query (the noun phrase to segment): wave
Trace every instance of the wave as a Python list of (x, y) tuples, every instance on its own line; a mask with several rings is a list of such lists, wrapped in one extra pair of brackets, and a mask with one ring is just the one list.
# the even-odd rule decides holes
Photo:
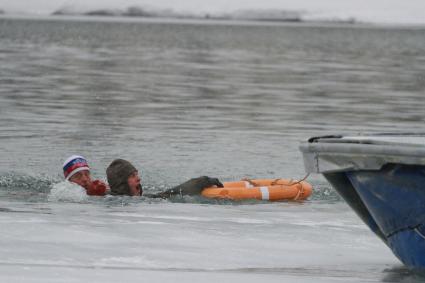
[(41, 175), (24, 175), (12, 173), (8, 173), (10, 174), (0, 175), (0, 197), (4, 198), (20, 200), (25, 200), (31, 202), (45, 201), (47, 195), (51, 189), (51, 185), (57, 181), (57, 179), (49, 176)]
[(49, 193), (47, 197), (48, 201), (81, 202), (87, 201), (89, 197), (86, 193), (84, 188), (76, 184), (70, 182), (64, 181), (56, 184), (52, 184), (52, 188)]

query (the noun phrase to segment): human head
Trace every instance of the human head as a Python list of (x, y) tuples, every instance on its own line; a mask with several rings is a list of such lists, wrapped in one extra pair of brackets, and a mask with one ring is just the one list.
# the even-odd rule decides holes
[(121, 159), (116, 159), (109, 165), (106, 171), (107, 177), (108, 182), (111, 190), (111, 194), (115, 195), (119, 195), (140, 196), (143, 192), (141, 187), (140, 180), (137, 169), (128, 161)]
[(63, 165), (63, 170), (65, 179), (69, 181), (78, 184), (87, 190), (91, 187), (92, 182), (90, 174), (90, 169), (88, 165), (87, 161), (83, 156), (73, 155), (66, 159)]

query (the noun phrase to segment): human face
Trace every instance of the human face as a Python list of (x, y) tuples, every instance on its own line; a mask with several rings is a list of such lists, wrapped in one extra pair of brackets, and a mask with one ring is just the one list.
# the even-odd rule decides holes
[(86, 170), (82, 170), (74, 174), (69, 180), (69, 181), (79, 185), (87, 190), (89, 189), (92, 183), (90, 172), (91, 171)]
[(131, 196), (140, 196), (142, 193), (141, 183), (141, 179), (139, 176), (138, 171), (136, 171), (130, 175), (127, 180), (130, 191)]

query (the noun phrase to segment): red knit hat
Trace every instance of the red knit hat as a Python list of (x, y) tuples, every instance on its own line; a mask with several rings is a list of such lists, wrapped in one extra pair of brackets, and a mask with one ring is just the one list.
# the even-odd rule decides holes
[(76, 155), (74, 155), (65, 160), (65, 161), (63, 165), (63, 170), (65, 179), (68, 180), (76, 173), (81, 171), (86, 170), (90, 171), (87, 161), (84, 157)]

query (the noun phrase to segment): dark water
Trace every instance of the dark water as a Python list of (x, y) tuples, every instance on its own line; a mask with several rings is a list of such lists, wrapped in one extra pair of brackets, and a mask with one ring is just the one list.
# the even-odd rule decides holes
[(141, 167), (146, 181), (156, 184), (167, 180), (172, 183), (200, 174), (210, 174), (225, 178), (245, 176), (256, 177), (294, 176), (299, 178), (304, 174), (297, 143), (313, 135), (328, 133), (384, 131), (416, 131), (424, 129), (425, 110), (425, 30), (363, 27), (329, 27), (294, 25), (252, 26), (134, 22), (90, 22), (14, 20), (2, 19), (0, 23), (0, 137), (2, 148), (0, 171), (6, 173), (12, 171), (59, 176), (62, 160), (72, 153), (80, 153), (89, 159), (100, 176), (104, 175), (103, 169), (115, 157), (129, 158)]
[[(29, 229), (26, 223), (47, 223), (45, 228), (54, 235), (64, 235), (62, 252), (68, 253), (81, 243), (66, 231), (67, 224), (60, 217), (71, 218), (78, 231), (103, 237), (102, 243), (121, 243), (110, 232), (118, 226), (128, 224), (128, 235), (148, 234), (158, 238), (173, 231), (167, 228), (142, 231), (136, 225), (141, 221), (165, 226), (157, 219), (176, 219), (186, 232), (201, 236), (201, 240), (188, 239), (173, 248), (181, 264), (174, 265), (155, 247), (162, 242), (143, 242), (148, 259), (135, 256), (130, 246), (120, 246), (101, 257), (106, 266), (119, 268), (123, 262), (145, 271), (161, 272), (164, 264), (171, 267), (171, 272), (207, 273), (208, 283), (220, 279), (224, 272), (236, 272), (236, 281), (246, 282), (249, 273), (259, 280), (313, 282), (338, 281), (341, 277), (348, 282), (384, 281), (389, 282), (417, 282), (423, 278), (404, 270), (383, 244), (373, 236), (320, 176), (309, 177), (315, 188), (312, 198), (303, 204), (268, 204), (256, 202), (234, 207), (230, 202), (207, 202), (198, 198), (156, 203), (143, 202), (143, 207), (131, 201), (89, 200), (84, 205), (49, 202), (47, 198), (52, 186), (62, 180), (61, 167), (63, 160), (71, 154), (81, 154), (88, 158), (96, 178), (105, 178), (105, 167), (116, 157), (129, 159), (140, 169), (143, 180), (149, 190), (158, 190), (200, 175), (216, 176), (225, 181), (243, 178), (301, 178), (305, 175), (298, 143), (312, 136), (334, 133), (381, 132), (424, 132), (425, 112), (425, 29), (391, 28), (367, 26), (320, 26), (296, 24), (280, 25), (197, 22), (164, 22), (107, 20), (11, 19), (0, 18), (0, 188), (2, 223), (14, 235)], [(238, 252), (247, 256), (243, 261), (232, 257), (234, 244), (225, 244), (215, 258), (219, 262), (224, 254), (230, 260), (214, 266), (214, 275), (196, 258), (186, 261), (188, 251), (194, 254), (200, 249), (214, 257), (214, 252), (201, 247), (213, 221), (216, 231), (230, 229), (220, 220), (233, 222), (228, 234), (243, 235)], [(15, 245), (34, 249), (35, 263), (22, 256), (20, 250), (0, 250), (10, 258), (0, 263), (0, 269), (25, 270), (41, 282), (47, 279), (42, 270), (57, 267), (54, 254), (43, 254), (44, 246), (23, 240)], [(93, 267), (99, 258), (87, 256), (86, 250), (59, 259), (61, 268), (80, 269), (80, 262)], [(254, 255), (244, 253), (259, 238), (266, 238), (270, 246), (263, 246), (264, 254), (253, 260)], [(297, 239), (307, 237), (296, 258), (282, 256), (291, 247), (292, 235)], [(247, 220), (257, 218), (253, 223), (257, 228), (249, 238), (245, 233)], [(267, 216), (289, 217), (287, 222), (272, 222)], [(279, 245), (282, 241), (275, 233), (287, 240), (278, 253), (273, 244)], [(107, 215), (120, 219), (110, 225)], [(330, 237), (333, 243), (332, 252), (326, 249)], [(210, 211), (216, 215), (216, 221), (207, 219)], [(213, 238), (212, 246), (227, 238)], [(0, 243), (9, 244), (9, 237), (0, 238)], [(27, 271), (27, 265), (42, 271)], [(361, 235), (356, 241), (351, 238), (352, 234)], [(195, 220), (186, 215), (202, 215)], [(115, 253), (125, 253), (117, 261)], [(309, 253), (316, 249), (317, 259)], [(122, 203), (125, 207), (116, 215)], [(16, 279), (12, 275), (3, 279)], [(116, 273), (111, 278), (121, 278)]]

